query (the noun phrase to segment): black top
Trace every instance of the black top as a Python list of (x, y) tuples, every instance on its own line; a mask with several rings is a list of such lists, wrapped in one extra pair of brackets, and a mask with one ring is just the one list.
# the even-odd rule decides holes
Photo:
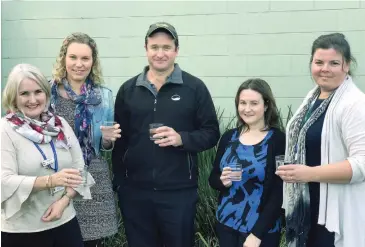
[[(245, 231), (251, 232), (260, 239), (267, 233), (276, 226), (277, 222), (281, 215), (282, 210), (281, 210), (283, 195), (283, 183), (279, 176), (275, 175), (275, 156), (285, 154), (285, 134), (277, 129), (272, 129), (272, 134), (268, 135), (268, 138), (265, 142), (265, 161), (261, 164), (264, 164), (262, 174), (264, 174), (264, 178), (262, 180), (262, 192), (257, 202), (259, 205), (256, 211), (259, 215), (255, 220), (253, 227), (245, 228)], [(221, 164), (225, 162), (230, 152), (225, 152), (235, 145), (234, 150), (239, 150), (239, 143), (235, 142), (232, 142), (232, 138), (239, 136), (237, 128), (225, 132), (220, 141), (213, 167), (209, 180), (210, 186), (220, 192), (218, 200), (218, 204), (221, 205), (229, 196), (232, 191), (223, 185), (220, 179), (222, 169)], [(243, 224), (249, 223), (243, 214), (242, 219)], [(261, 145), (255, 145), (254, 148), (263, 150)], [(227, 225), (227, 224), (219, 219), (223, 224)], [(260, 156), (263, 152), (258, 152)], [(217, 212), (217, 216), (222, 214)], [(233, 225), (230, 227), (234, 228)]]
[[(319, 166), (321, 163), (321, 137), (324, 120), (327, 108), (324, 113), (311, 125), (306, 134), (306, 164), (309, 166)], [(318, 221), (319, 211), (320, 184), (316, 182), (310, 182), (309, 185), (310, 200), (311, 214), (311, 224), (316, 225)], [(317, 99), (313, 105), (312, 112), (318, 108), (323, 101), (323, 99)]]
[[(213, 147), (217, 144), (220, 135), (219, 130), (219, 125), (211, 96), (206, 86), (200, 79), (180, 70), (181, 82), (175, 83), (165, 83), (160, 89), (156, 95), (152, 92), (149, 83), (137, 79), (142, 77), (137, 76), (125, 82), (119, 89), (115, 102), (115, 121), (121, 125), (122, 137), (116, 140), (112, 155), (113, 170), (114, 176), (113, 185), (117, 187), (123, 183), (150, 189), (177, 189), (197, 186), (197, 153)], [(166, 126), (170, 127), (180, 134), (184, 147), (160, 147), (149, 139), (149, 123), (162, 123)], [(180, 69), (175, 66), (175, 70)]]

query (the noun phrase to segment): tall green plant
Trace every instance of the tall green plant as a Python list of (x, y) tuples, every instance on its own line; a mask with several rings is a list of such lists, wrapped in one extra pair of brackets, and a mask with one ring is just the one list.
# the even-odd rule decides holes
[[(197, 246), (210, 246), (208, 247), (218, 246), (218, 242), (216, 237), (215, 230), (216, 219), (215, 214), (217, 206), (217, 202), (218, 192), (212, 189), (209, 185), (208, 181), (212, 168), (213, 163), (216, 155), (217, 147), (215, 147), (210, 149), (200, 153), (199, 152), (198, 159), (199, 176), (198, 183), (198, 190), (199, 200), (197, 206), (196, 222), (197, 234)], [(218, 108), (217, 112), (218, 120), (220, 124), (222, 134), (229, 129), (233, 127), (236, 117), (231, 117), (226, 124), (223, 118), (224, 111), (219, 110)]]
[(288, 123), (289, 120), (293, 117), (292, 106), (290, 105), (286, 106), (288, 107), (288, 111), (286, 117), (285, 115), (285, 119), (280, 108), (279, 112), (279, 117), (281, 125), (282, 126), (286, 127)]

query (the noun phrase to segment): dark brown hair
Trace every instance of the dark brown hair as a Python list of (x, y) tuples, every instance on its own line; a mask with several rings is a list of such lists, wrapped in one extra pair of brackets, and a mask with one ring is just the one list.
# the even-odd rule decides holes
[(257, 78), (253, 78), (247, 80), (240, 85), (236, 94), (235, 101), (236, 111), (237, 123), (237, 127), (241, 133), (242, 130), (249, 130), (249, 126), (243, 121), (239, 114), (238, 109), (240, 95), (243, 90), (251, 89), (255, 91), (261, 95), (264, 101), (264, 104), (267, 108), (264, 115), (265, 126), (263, 130), (268, 130), (272, 128), (276, 128), (282, 130), (284, 130), (280, 120), (279, 114), (273, 94), (271, 89), (268, 83), (261, 79)]
[[(356, 65), (356, 61), (351, 52), (350, 46), (345, 37), (342, 33), (330, 33), (332, 34), (322, 35), (320, 36), (313, 42), (311, 50), (311, 55), (310, 62), (311, 64), (313, 60), (313, 56), (317, 49), (334, 49), (334, 50), (342, 55), (344, 61), (349, 64)], [(352, 75), (352, 73), (351, 68), (347, 74)]]

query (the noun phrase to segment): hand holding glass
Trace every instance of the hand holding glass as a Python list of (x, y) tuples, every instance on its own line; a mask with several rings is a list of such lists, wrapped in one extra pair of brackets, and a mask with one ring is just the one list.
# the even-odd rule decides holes
[(113, 121), (104, 121), (101, 127), (102, 135), (104, 140), (110, 141), (114, 141), (118, 138), (120, 138), (120, 133), (121, 131), (117, 122)]

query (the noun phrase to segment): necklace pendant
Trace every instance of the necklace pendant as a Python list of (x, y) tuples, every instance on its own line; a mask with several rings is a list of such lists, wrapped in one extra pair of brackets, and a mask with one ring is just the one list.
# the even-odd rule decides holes
[(41, 165), (45, 168), (46, 168), (50, 169), (54, 163), (54, 159), (52, 158), (48, 159), (46, 159), (41, 162)]

